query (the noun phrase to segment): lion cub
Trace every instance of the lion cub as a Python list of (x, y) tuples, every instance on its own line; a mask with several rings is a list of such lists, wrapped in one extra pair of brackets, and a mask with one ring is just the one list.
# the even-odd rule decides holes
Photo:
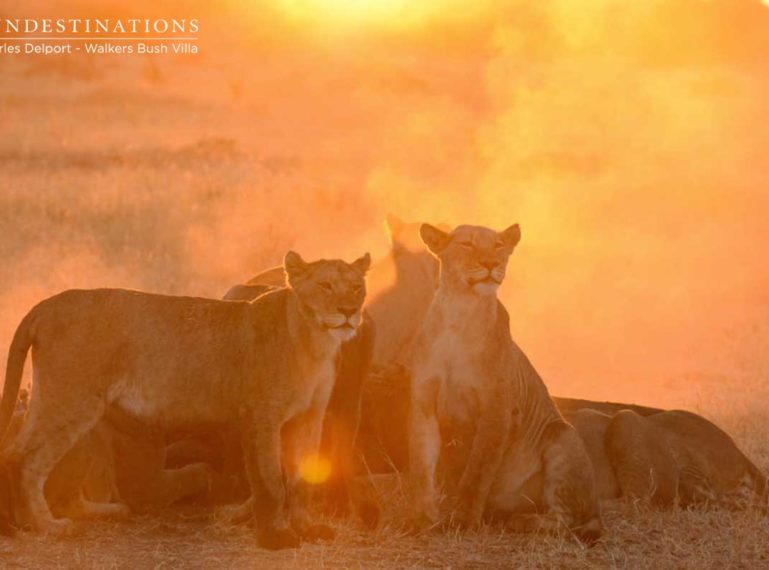
[[(334, 380), (334, 364), (341, 342), (352, 337), (361, 321), (361, 310), (365, 295), (364, 276), (371, 262), (368, 254), (350, 264), (335, 259), (307, 263), (293, 251), (284, 257), (288, 287), (262, 296), (250, 303), (157, 295), (125, 290), (72, 290), (40, 302), (20, 323), (11, 345), (0, 413), (0, 435), (6, 432), (14, 408), (27, 351), (33, 347), (34, 375), (33, 392), (27, 421), (7, 451), (9, 461), (20, 463), (20, 485), (31, 523), (37, 528), (62, 531), (69, 521), (52, 517), (43, 493), (44, 484), (53, 467), (78, 440), (98, 423), (111, 404), (155, 426), (178, 430), (191, 426), (236, 424), (241, 433), (260, 544), (267, 548), (296, 547), (302, 535), (328, 534), (311, 524), (305, 505), (306, 492), (298, 474), (300, 462), (318, 453), (322, 421)], [(284, 467), (288, 474), (288, 493), (284, 481)]]
[[(588, 543), (600, 537), (601, 529), (591, 463), (579, 436), (557, 411), (541, 378), (510, 336), (508, 314), (495, 295), (505, 276), (508, 259), (521, 237), (517, 223), (500, 233), (484, 227), (463, 225), (447, 233), (425, 223), (421, 228), (421, 238), (440, 262), (439, 284), (415, 350), (412, 387), (410, 461), (418, 527), (436, 523), (438, 516), (435, 476), (437, 466), (453, 448), (467, 448), (466, 457), (461, 458), (459, 479), (455, 495), (459, 500), (459, 523), (470, 528), (479, 524), (484, 515), (506, 518), (512, 528), (519, 530), (555, 530), (566, 526)], [(442, 457), (441, 446), (444, 438), (453, 440)], [(449, 477), (451, 470), (441, 470)]]

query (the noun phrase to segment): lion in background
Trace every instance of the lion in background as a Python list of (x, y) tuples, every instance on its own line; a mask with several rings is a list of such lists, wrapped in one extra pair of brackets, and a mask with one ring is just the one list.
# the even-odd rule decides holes
[[(260, 543), (267, 548), (294, 547), (302, 536), (313, 536), (327, 531), (312, 524), (306, 509), (306, 485), (299, 480), (298, 466), (303, 459), (317, 454), (321, 422), (333, 383), (333, 366), (340, 343), (352, 337), (361, 321), (361, 310), (365, 294), (364, 276), (370, 264), (368, 254), (351, 264), (336, 260), (308, 263), (290, 251), (285, 260), (289, 288), (264, 295), (251, 304), (158, 295), (119, 290), (69, 291), (42, 302), (29, 312), (16, 331), (9, 355), (5, 389), (0, 407), (0, 432), (5, 433), (12, 416), (27, 350), (34, 346), (34, 384), (28, 418), (5, 454), (8, 462), (19, 465), (21, 494), (28, 519), (37, 528), (61, 531), (69, 522), (52, 517), (43, 489), (50, 472), (80, 438), (94, 428), (112, 404), (156, 426), (172, 428), (237, 421), (241, 430)], [(293, 451), (287, 468), (290, 478), (289, 495), (284, 488), (282, 456), (284, 444)]]
[(668, 508), (676, 504), (683, 507), (710, 504), (732, 508), (744, 508), (761, 503), (766, 494), (766, 478), (736, 445), (730, 436), (711, 422), (699, 415), (681, 410), (662, 411), (644, 416), (631, 409), (620, 410), (611, 415), (590, 409), (581, 409), (574, 414), (571, 421), (585, 443), (594, 468), (600, 499), (622, 498)]
[[(131, 512), (140, 512), (150, 508), (166, 506), (185, 498), (206, 492), (210, 484), (209, 467), (202, 463), (191, 463), (178, 469), (166, 469), (165, 434), (144, 425), (114, 408), (109, 410), (105, 419), (78, 441), (56, 465), (45, 483), (45, 497), (54, 516), (81, 519), (108, 517), (122, 517)], [(10, 534), (23, 525), (24, 517), (15, 498), (18, 493), (18, 474), (5, 465), (1, 473), (0, 497), (0, 531)], [(20, 391), (19, 399), (5, 439), (12, 442), (25, 422), (29, 401), (29, 392), (25, 389)]]

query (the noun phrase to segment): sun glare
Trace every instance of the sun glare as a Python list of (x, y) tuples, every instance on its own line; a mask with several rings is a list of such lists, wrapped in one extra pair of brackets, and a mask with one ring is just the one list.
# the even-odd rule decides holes
[(331, 463), (326, 459), (317, 455), (311, 455), (302, 459), (299, 465), (299, 476), (305, 481), (311, 484), (320, 484), (326, 481), (329, 477), (331, 473)]

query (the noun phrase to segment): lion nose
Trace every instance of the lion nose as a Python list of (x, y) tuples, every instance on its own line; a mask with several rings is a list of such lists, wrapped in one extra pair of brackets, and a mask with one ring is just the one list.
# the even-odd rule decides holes
[(355, 307), (338, 307), (338, 312), (348, 318), (352, 316), (357, 312), (357, 308)]
[(485, 268), (489, 271), (491, 271), (497, 267), (497, 265), (498, 265), (496, 261), (483, 261), (485, 262), (480, 262), (480, 265)]

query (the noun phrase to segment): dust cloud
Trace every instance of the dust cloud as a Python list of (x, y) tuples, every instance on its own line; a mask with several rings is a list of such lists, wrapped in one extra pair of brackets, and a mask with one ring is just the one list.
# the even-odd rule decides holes
[[(769, 10), (758, 1), (680, 0), (629, 3), (612, 0), (472, 3), (436, 0), (415, 4), (381, 0), (375, 12), (360, 14), (333, 0), (208, 4), (192, 2), (134, 3), (130, 10), (80, 1), (81, 12), (99, 16), (181, 16), (201, 18), (199, 56), (98, 58), (92, 57), (2, 59), (0, 164), (0, 280), (0, 344), (6, 347), (20, 318), (39, 299), (68, 287), (124, 286), (167, 293), (220, 296), (231, 284), (279, 261), (290, 247), (309, 257), (384, 256), (389, 245), (381, 224), (389, 211), (407, 220), (483, 224), (501, 229), (517, 221), (524, 232), (501, 295), (511, 313), (512, 332), (556, 394), (694, 407), (712, 405), (726, 394), (746, 406), (769, 387), (769, 271), (766, 254), (769, 202), (769, 49), (762, 40), (769, 32)], [(24, 14), (59, 16), (41, 3), (25, 4)], [(19, 4), (0, 2), (0, 18), (19, 13)]]

